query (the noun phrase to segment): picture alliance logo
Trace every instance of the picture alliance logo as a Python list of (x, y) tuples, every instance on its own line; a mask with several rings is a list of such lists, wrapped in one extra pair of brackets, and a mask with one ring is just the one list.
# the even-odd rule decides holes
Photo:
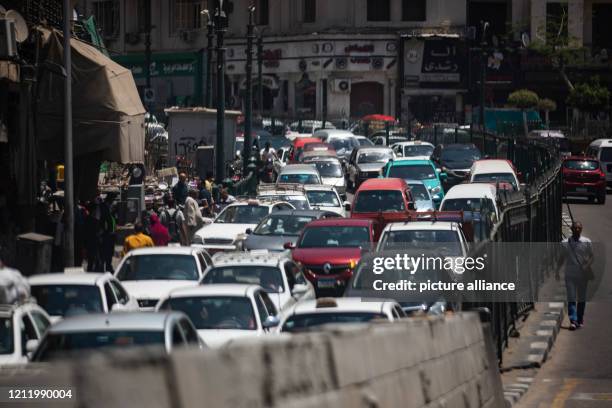
[(434, 257), (422, 255), (417, 257), (406, 254), (397, 254), (393, 257), (374, 257), (372, 270), (374, 274), (380, 275), (387, 271), (404, 271), (408, 272), (412, 275), (419, 271), (449, 270), (457, 274), (463, 274), (470, 271), (481, 271), (485, 269), (487, 255), (480, 257), (453, 257), (449, 256), (443, 257), (440, 256)]

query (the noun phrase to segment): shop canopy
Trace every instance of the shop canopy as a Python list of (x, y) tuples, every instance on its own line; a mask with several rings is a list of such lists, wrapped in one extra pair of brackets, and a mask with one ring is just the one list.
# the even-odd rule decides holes
[[(94, 47), (76, 39), (71, 39), (72, 67), (73, 145), (75, 157), (96, 154), (98, 159), (124, 163), (144, 161), (144, 148), (145, 130), (144, 125), (145, 111), (130, 70), (123, 67), (110, 59)], [(39, 153), (41, 158), (62, 160), (63, 156), (64, 86), (64, 79), (62, 75), (63, 57), (63, 38), (60, 32), (41, 29), (41, 74), (38, 86), (36, 121)]]

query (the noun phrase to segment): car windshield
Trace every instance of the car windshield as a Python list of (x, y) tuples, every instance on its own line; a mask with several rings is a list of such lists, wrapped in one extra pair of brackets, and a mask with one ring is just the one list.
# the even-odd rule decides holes
[(253, 307), (250, 299), (246, 297), (230, 296), (196, 296), (192, 297), (187, 297), (173, 298), (165, 300), (160, 309), (182, 311), (190, 318), (197, 330), (256, 330), (257, 327)]
[(508, 183), (512, 185), (515, 189), (518, 187), (514, 176), (512, 173), (489, 173), (485, 174), (475, 174), (472, 181), (476, 183), (498, 183), (496, 182), (504, 183)]
[(329, 142), (334, 148), (338, 154), (342, 154), (348, 152), (350, 153), (355, 148), (359, 147), (360, 145), (358, 141), (351, 137), (347, 138), (339, 138), (331, 139)]
[(599, 160), (602, 162), (612, 162), (612, 148), (608, 147), (601, 149), (601, 152)]
[(262, 218), (268, 215), (269, 211), (268, 206), (248, 205), (239, 205), (235, 206), (229, 206), (219, 215), (215, 221), (215, 223), (240, 224), (258, 224)]
[(31, 291), (32, 295), (40, 306), (47, 311), (48, 315), (67, 317), (73, 315), (104, 312), (100, 289), (94, 285), (31, 285)]
[(479, 151), (474, 147), (464, 146), (466, 147), (455, 147), (443, 149), (441, 156), (441, 160), (448, 162), (462, 162), (466, 161), (471, 162), (476, 161), (481, 159), (481, 155)]
[(392, 152), (387, 150), (380, 151), (367, 151), (359, 154), (357, 162), (360, 163), (385, 163), (389, 161), (392, 157)]
[(337, 162), (324, 161), (322, 162), (313, 162), (322, 177), (328, 177), (339, 178), (343, 176), (342, 169), (341, 165)]
[(253, 233), (256, 235), (271, 236), (298, 236), (301, 232), (306, 224), (307, 224), (316, 218), (311, 216), (289, 215), (278, 215), (272, 214), (264, 219), (255, 229)]
[(319, 177), (314, 174), (281, 174), (277, 182), (282, 183), (306, 184), (319, 184), (320, 182)]
[(201, 282), (203, 284), (252, 284), (261, 286), (265, 290), (270, 293), (280, 293), (284, 292), (281, 271), (278, 267), (270, 266), (244, 265), (237, 266), (232, 264), (231, 266), (221, 266), (213, 268), (207, 272)]
[[(478, 199), (480, 198), (464, 198), (460, 199), (450, 199), (444, 200), (443, 205), (442, 203), (441, 211), (464, 211), (481, 212), (485, 200), (491, 202), (491, 200), (486, 198)], [(492, 203), (489, 207), (493, 207)]]
[(311, 248), (356, 247), (364, 247), (369, 246), (370, 240), (370, 235), (367, 227), (354, 227), (332, 226), (320, 226), (318, 227), (310, 227), (305, 229), (302, 238), (298, 245), (299, 248)]
[(414, 247), (418, 248), (424, 246), (432, 246), (434, 243), (436, 248), (444, 251), (448, 255), (452, 255), (461, 256), (461, 250), (459, 238), (457, 231), (441, 230), (408, 230), (406, 231), (390, 231), (386, 233), (381, 237), (381, 241), (379, 246), (379, 250), (389, 250), (410, 248)]
[(427, 189), (424, 184), (418, 183), (420, 184), (410, 184), (410, 188), (412, 193), (412, 195), (415, 201), (427, 201), (431, 200), (431, 198)]
[(157, 280), (199, 280), (198, 268), (195, 259), (192, 255), (152, 254), (150, 255), (136, 255), (128, 257), (118, 273), (117, 278), (122, 281)]
[(403, 165), (391, 166), (391, 167), (388, 173), (388, 177), (395, 178), (410, 179), (417, 180), (436, 179), (437, 177), (435, 170), (433, 166), (428, 164), (422, 165)]
[(310, 328), (316, 327), (327, 324), (335, 324), (358, 323), (368, 322), (378, 318), (387, 319), (385, 315), (379, 313), (365, 312), (337, 312), (331, 313), (328, 312), (324, 313), (318, 313), (294, 315), (288, 318), (283, 325), (281, 329), (282, 332), (296, 332), (308, 330)]
[(41, 346), (40, 353), (37, 357), (37, 361), (48, 361), (54, 359), (62, 354), (81, 350), (94, 349), (105, 347), (125, 347), (134, 346), (157, 345), (164, 346), (165, 342), (164, 332), (155, 330), (148, 331), (130, 330), (118, 330), (108, 331), (100, 330), (100, 331), (65, 333), (49, 333)]
[(434, 148), (429, 145), (407, 145), (403, 147), (403, 156), (405, 157), (426, 156), (430, 156), (433, 152)]
[(568, 169), (575, 170), (597, 170), (599, 167), (599, 163), (595, 161), (581, 160), (566, 160), (564, 163), (564, 167)]
[(12, 322), (12, 318), (0, 318), (0, 354), (12, 354), (14, 349), (13, 329)]
[(316, 207), (318, 206), (323, 207), (338, 207), (341, 205), (336, 192), (334, 191), (307, 191), (307, 196), (311, 206)]
[(358, 140), (360, 145), (363, 146), (374, 146), (374, 143), (370, 140), (366, 138), (359, 138)]
[(400, 212), (406, 210), (401, 191), (393, 190), (373, 190), (371, 191), (363, 191), (359, 192), (355, 200), (353, 212), (359, 213), (376, 212)]

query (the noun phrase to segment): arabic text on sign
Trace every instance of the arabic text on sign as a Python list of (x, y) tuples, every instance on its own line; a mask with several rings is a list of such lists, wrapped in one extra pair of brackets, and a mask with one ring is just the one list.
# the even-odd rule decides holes
[(369, 64), (371, 61), (372, 60), (368, 57), (352, 57), (350, 60), (351, 63), (360, 64)]
[(374, 52), (374, 45), (370, 44), (363, 45), (353, 44), (346, 47), (345, 48), (345, 53), (358, 52), (363, 53)]

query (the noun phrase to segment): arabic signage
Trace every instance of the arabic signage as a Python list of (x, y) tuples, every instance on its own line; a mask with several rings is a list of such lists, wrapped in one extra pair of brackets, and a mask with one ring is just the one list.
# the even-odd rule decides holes
[(263, 65), (268, 68), (278, 68), (280, 65), (280, 61), (282, 58), (282, 49), (275, 49), (273, 50), (264, 50), (262, 56), (263, 61)]
[[(198, 53), (176, 53), (174, 54), (153, 54), (151, 58), (150, 71), (152, 77), (187, 76), (195, 76), (201, 68), (202, 64), (201, 57)], [(137, 55), (125, 55), (112, 57), (114, 61), (131, 70), (134, 78), (144, 78), (146, 74), (145, 56), (142, 53)]]
[(405, 68), (404, 77), (405, 82), (404, 86), (417, 82), (436, 83), (457, 83), (461, 82), (462, 62), (464, 59), (462, 44), (456, 38), (438, 38), (412, 39), (406, 41), (405, 47), (404, 64)]
[(356, 44), (351, 44), (345, 47), (345, 53), (349, 54), (352, 53), (373, 53), (375, 49), (375, 48), (373, 44), (366, 44), (362, 45)]

